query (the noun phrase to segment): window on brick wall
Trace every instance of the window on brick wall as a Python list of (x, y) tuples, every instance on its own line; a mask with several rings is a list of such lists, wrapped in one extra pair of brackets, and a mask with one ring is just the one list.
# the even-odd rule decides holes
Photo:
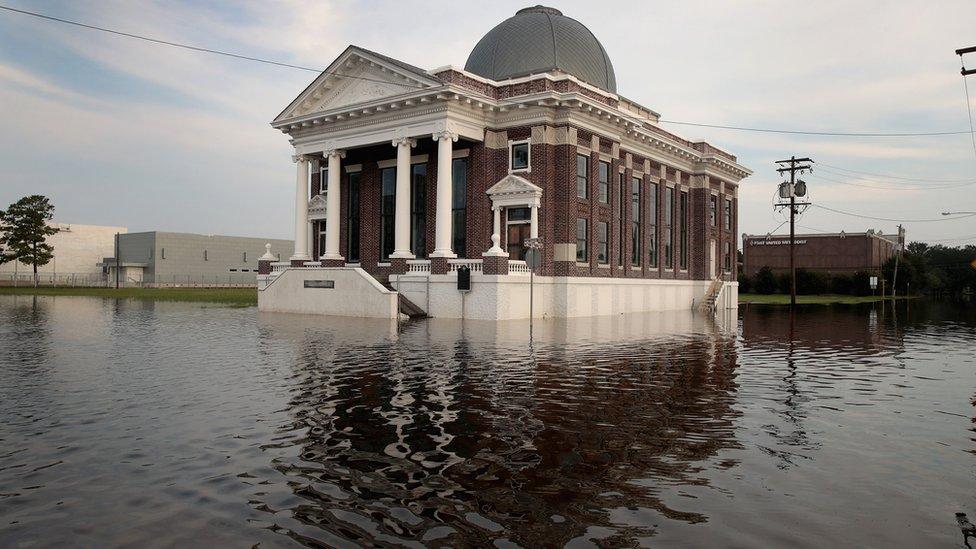
[(360, 180), (361, 176), (361, 172), (353, 172), (348, 175), (347, 210), (347, 261), (351, 263), (356, 263), (360, 261), (360, 218), (361, 196)]
[(326, 221), (322, 220), (323, 221), (315, 221), (316, 226), (315, 229), (318, 241), (318, 254), (320, 258), (324, 254), (326, 247), (326, 228), (327, 226)]
[(724, 209), (724, 225), (726, 230), (731, 230), (732, 226), (732, 201), (726, 198)]
[(589, 161), (589, 157), (582, 154), (577, 154), (577, 174), (576, 178), (577, 182), (577, 195), (579, 198), (586, 199), (588, 195), (588, 183)]
[(427, 176), (427, 164), (413, 164), (411, 168), (411, 253), (419, 258), (426, 257), (426, 210), (427, 196), (426, 192)]
[(653, 183), (648, 186), (649, 193), (648, 202), (648, 240), (649, 262), (649, 267), (658, 267), (657, 230), (658, 198), (658, 185)]
[(682, 270), (688, 270), (688, 220), (688, 192), (680, 192), (679, 211), (679, 268)]
[(641, 249), (640, 244), (640, 228), (641, 222), (640, 207), (641, 185), (641, 178), (637, 177), (632, 177), (631, 183), (631, 266), (640, 266)]
[(718, 198), (714, 195), (710, 195), (709, 210), (709, 220), (710, 226), (714, 227), (717, 226), (717, 204)]
[(602, 264), (606, 264), (609, 262), (608, 249), (608, 239), (609, 227), (607, 222), (601, 222), (603, 221), (597, 223), (597, 236), (598, 240), (597, 257), (598, 263)]
[(732, 260), (732, 247), (731, 242), (725, 242), (724, 259), (724, 269), (726, 273), (731, 272)]
[(521, 142), (514, 142), (510, 144), (510, 171), (530, 170), (530, 145), (528, 141), (523, 141)]
[(626, 177), (624, 173), (620, 173), (618, 181), (617, 217), (619, 226), (618, 257), (618, 265), (623, 267), (624, 263), (626, 232), (626, 225), (624, 221), (625, 203), (627, 194), (626, 191)]
[(584, 218), (578, 218), (576, 226), (576, 262), (588, 262), (587, 244), (588, 240), (588, 220)]
[(387, 261), (394, 250), (395, 220), (395, 201), (396, 175), (395, 168), (385, 168), (380, 171), (381, 192), (380, 260)]
[(602, 203), (609, 203), (609, 181), (610, 165), (608, 162), (600, 161), (599, 164), (599, 201)]
[(328, 177), (328, 169), (324, 167), (320, 169), (319, 180), (319, 194), (323, 194), (327, 191)]
[(458, 158), (453, 160), (452, 177), (453, 175), (452, 208), (453, 227), (452, 244), (453, 252), (460, 258), (466, 258), (466, 216), (467, 194), (467, 169), (468, 163), (466, 158)]
[(665, 191), (664, 230), (664, 267), (670, 269), (674, 267), (674, 251), (673, 216), (675, 204), (674, 195), (674, 188), (670, 187), (666, 187)]

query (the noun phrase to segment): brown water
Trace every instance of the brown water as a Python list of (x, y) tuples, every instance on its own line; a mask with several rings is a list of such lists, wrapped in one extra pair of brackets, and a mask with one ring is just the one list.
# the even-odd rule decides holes
[(527, 323), (482, 324), (433, 321), (406, 324), (257, 313), (254, 309), (67, 297), (0, 297), (0, 546), (411, 546), (691, 546), (702, 547), (963, 546), (954, 512), (976, 516), (976, 445), (974, 430), (976, 313), (964, 309), (916, 301), (895, 311), (863, 307), (817, 307), (802, 310), (791, 325), (786, 309), (752, 307), (719, 324), (685, 313), (537, 323), (530, 344)]

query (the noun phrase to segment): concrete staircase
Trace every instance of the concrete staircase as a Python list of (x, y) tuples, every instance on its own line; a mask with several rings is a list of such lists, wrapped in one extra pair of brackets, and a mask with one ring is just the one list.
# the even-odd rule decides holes
[(698, 307), (700, 312), (709, 313), (714, 313), (716, 309), (716, 302), (722, 290), (724, 282), (720, 277), (716, 277), (711, 283)]
[[(422, 309), (407, 298), (401, 293), (397, 291), (399, 312), (407, 316), (412, 319), (427, 317), (427, 313)], [(382, 283), (384, 286), (392, 291), (396, 292), (388, 280)]]

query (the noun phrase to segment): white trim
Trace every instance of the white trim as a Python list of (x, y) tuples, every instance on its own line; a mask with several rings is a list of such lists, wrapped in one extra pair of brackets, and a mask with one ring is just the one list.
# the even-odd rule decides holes
[[(397, 158), (392, 159), (379, 161), (378, 160), (377, 165), (379, 169), (390, 168), (395, 168), (397, 164)], [(424, 154), (425, 155), (419, 155), (411, 156), (410, 161), (411, 165), (417, 164), (428, 163), (428, 155)]]
[(345, 166), (345, 171), (347, 174), (361, 172), (362, 170), (362, 164), (355, 164), (351, 165)]
[[(508, 173), (531, 173), (531, 139), (515, 140), (508, 140)], [(512, 164), (513, 158), (512, 152), (515, 145), (520, 145), (525, 143), (527, 146), (527, 164), (525, 168), (513, 168)]]
[(452, 151), (452, 159), (465, 158), (470, 156), (470, 149), (460, 149)]

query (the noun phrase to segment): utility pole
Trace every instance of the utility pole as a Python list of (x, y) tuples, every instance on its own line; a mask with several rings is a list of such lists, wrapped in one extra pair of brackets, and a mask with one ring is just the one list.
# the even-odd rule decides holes
[(962, 48), (955, 50), (956, 55), (958, 55), (963, 63), (961, 71), (961, 75), (965, 77), (969, 75), (976, 74), (976, 69), (966, 69), (964, 64), (963, 55), (971, 53), (976, 53), (976, 46), (970, 46), (972, 47)]
[(792, 309), (796, 304), (795, 242), (795, 218), (799, 206), (809, 206), (810, 202), (797, 202), (795, 198), (807, 196), (806, 182), (797, 179), (797, 173), (802, 174), (808, 170), (812, 172), (812, 166), (813, 160), (807, 157), (799, 158), (793, 156), (789, 159), (775, 162), (781, 166), (777, 170), (778, 174), (790, 173), (790, 181), (781, 183), (779, 189), (779, 197), (782, 201), (788, 198), (790, 202), (784, 202), (774, 205), (775, 208), (789, 207), (790, 213), (790, 272), (791, 280), (790, 291), (791, 295), (790, 304)]
[(115, 277), (115, 289), (119, 289), (120, 275), (120, 259), (119, 254), (120, 250), (119, 241), (119, 233), (116, 233), (115, 238), (115, 258), (116, 262)]
[(900, 252), (900, 241), (900, 237), (902, 233), (902, 225), (899, 223), (897, 237), (899, 240), (896, 240), (895, 249), (895, 265), (893, 274), (892, 291), (892, 298), (894, 299), (896, 296), (896, 286), (898, 269)]

